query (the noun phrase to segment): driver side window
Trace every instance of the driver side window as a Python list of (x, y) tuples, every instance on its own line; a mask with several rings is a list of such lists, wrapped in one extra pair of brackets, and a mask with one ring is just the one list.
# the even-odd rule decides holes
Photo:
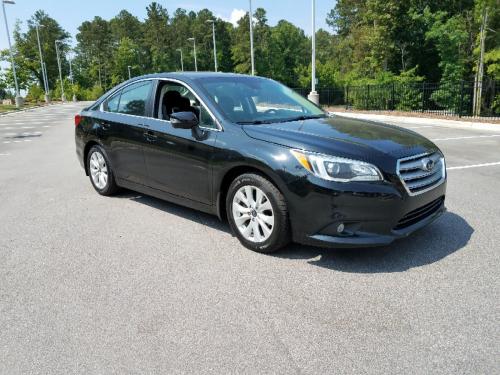
[(156, 108), (157, 108), (156, 115), (157, 118), (165, 120), (170, 120), (170, 114), (177, 112), (192, 112), (197, 116), (201, 127), (217, 129), (217, 124), (203, 104), (201, 104), (194, 94), (187, 88), (181, 84), (167, 81), (161, 82), (161, 80), (158, 89)]

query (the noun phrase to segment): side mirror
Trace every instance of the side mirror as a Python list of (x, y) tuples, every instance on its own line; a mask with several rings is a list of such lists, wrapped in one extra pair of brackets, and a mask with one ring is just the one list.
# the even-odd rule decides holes
[(185, 111), (187, 112), (176, 112), (171, 114), (170, 117), (170, 121), (171, 123), (174, 128), (185, 129), (190, 129), (198, 125), (199, 123), (197, 116), (192, 112), (191, 112)]

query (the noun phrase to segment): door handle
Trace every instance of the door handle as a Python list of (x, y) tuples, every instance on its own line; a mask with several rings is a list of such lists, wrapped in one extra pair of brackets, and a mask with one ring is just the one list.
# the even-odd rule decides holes
[(153, 131), (152, 131), (149, 130), (144, 132), (144, 135), (148, 141), (153, 141), (157, 139), (158, 138)]

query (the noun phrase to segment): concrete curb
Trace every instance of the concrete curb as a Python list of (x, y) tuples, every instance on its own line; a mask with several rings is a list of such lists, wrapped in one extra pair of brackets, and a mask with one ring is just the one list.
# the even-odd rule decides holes
[(371, 114), (359, 113), (337, 112), (330, 112), (339, 116), (368, 120), (380, 122), (385, 122), (393, 124), (405, 124), (429, 126), (436, 126), (453, 128), (472, 129), (479, 130), (500, 132), (500, 125), (496, 124), (479, 122), (469, 122), (452, 120), (428, 118), (397, 116)]
[(27, 108), (5, 112), (1, 112), (0, 115), (1, 116), (5, 116), (7, 115), (19, 113), (26, 112), (37, 109), (53, 105), (56, 105), (51, 103), (52, 104), (39, 105)]
[(5, 112), (0, 112), (0, 117), (18, 113), (28, 112), (34, 110), (51, 106), (64, 105), (69, 104), (80, 103), (84, 103), (88, 102), (89, 103), (94, 103), (91, 101), (79, 101), (75, 102), (69, 101), (71, 102), (63, 102), (65, 103), (59, 102), (52, 102), (48, 104), (44, 104), (31, 107), (18, 110), (16, 110)]

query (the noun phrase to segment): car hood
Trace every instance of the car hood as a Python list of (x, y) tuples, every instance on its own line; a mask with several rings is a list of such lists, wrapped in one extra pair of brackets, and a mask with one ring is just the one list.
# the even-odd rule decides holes
[(438, 149), (430, 140), (412, 131), (395, 126), (380, 123), (337, 116), (324, 118), (259, 125), (246, 125), (242, 128), (250, 137), (261, 140), (278, 144), (289, 147), (372, 162), (384, 155), (394, 159), (425, 153), (437, 151)]

